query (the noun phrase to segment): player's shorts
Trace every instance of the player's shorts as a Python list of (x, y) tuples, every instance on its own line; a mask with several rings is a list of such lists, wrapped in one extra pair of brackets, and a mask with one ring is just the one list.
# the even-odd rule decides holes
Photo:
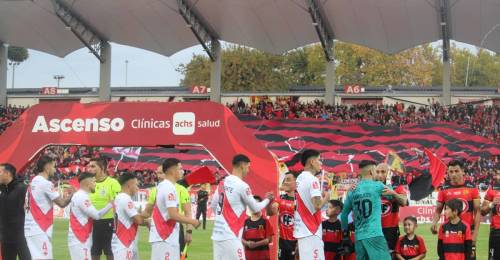
[(70, 256), (72, 260), (90, 260), (91, 258), (91, 244), (89, 243), (87, 244), (77, 244), (70, 246), (69, 245), (69, 250)]
[(114, 259), (127, 260), (138, 260), (139, 258), (137, 248), (129, 247), (131, 248), (125, 248), (118, 250), (113, 250), (113, 255)]
[(322, 240), (323, 239), (317, 236), (313, 235), (306, 237), (297, 239), (300, 259), (320, 260), (324, 260), (325, 259), (324, 252), (324, 245)]
[(495, 229), (491, 228), (490, 230), (489, 241), (489, 248), (488, 252), (489, 252), (488, 256), (489, 256), (488, 260), (494, 259), (500, 259), (500, 229)]
[(104, 253), (106, 255), (112, 255), (111, 243), (113, 231), (113, 219), (102, 219), (94, 221), (93, 225), (93, 229), (92, 238), (93, 242), (91, 250), (91, 254), (94, 255), (99, 256)]
[(391, 252), (393, 252), (395, 249), (396, 244), (400, 236), (400, 232), (399, 227), (391, 227), (387, 228), (383, 228), (383, 233), (387, 243), (388, 247)]
[(151, 243), (152, 252), (151, 253), (151, 260), (179, 260), (180, 258), (180, 249), (179, 245), (173, 245), (169, 243), (162, 241), (158, 241), (160, 242), (155, 242)]
[(53, 259), (52, 245), (51, 240), (47, 234), (44, 233), (33, 236), (28, 236), (27, 235), (26, 240), (31, 256), (32, 259)]
[(384, 237), (380, 236), (378, 237), (374, 237), (356, 241), (355, 244), (356, 260), (390, 260), (392, 259), (390, 255), (387, 243)]
[(245, 253), (243, 245), (240, 239), (231, 239), (230, 240), (218, 241), (213, 241), (213, 250), (214, 248), (213, 257), (214, 260), (245, 260)]
[(281, 260), (295, 260), (295, 252), (297, 245), (297, 241), (295, 240), (289, 240), (279, 239), (279, 244), (278, 259)]

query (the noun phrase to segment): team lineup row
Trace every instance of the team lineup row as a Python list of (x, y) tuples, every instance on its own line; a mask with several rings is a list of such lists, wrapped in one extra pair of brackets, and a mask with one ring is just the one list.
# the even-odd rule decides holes
[[(390, 167), (370, 161), (362, 161), (359, 166), (361, 180), (347, 193), (344, 203), (331, 199), (316, 175), (322, 171), (320, 152), (306, 149), (302, 154), (301, 162), (305, 170), (299, 175), (287, 173), (282, 184), (284, 193), (275, 199), (272, 192), (268, 192), (263, 200), (253, 194), (248, 184), (243, 181), (250, 171), (250, 159), (244, 155), (236, 155), (233, 159), (233, 172), (218, 184), (210, 205), (215, 214), (214, 229), (212, 234), (214, 259), (270, 259), (269, 246), (273, 234), (271, 226), (261, 213), (264, 208), (269, 215), (279, 214), (279, 259), (425, 259), (425, 245), (422, 239), (414, 234), (416, 219), (411, 217), (404, 219), (405, 236), (399, 237), (399, 207), (409, 205), (404, 188), (384, 185)], [(189, 200), (183, 200), (183, 189), (176, 184), (183, 176), (182, 163), (174, 158), (166, 159), (158, 168), (160, 182), (150, 197), (148, 205), (142, 212), (137, 211), (132, 198), (138, 191), (137, 177), (132, 174), (123, 174), (118, 181), (105, 175), (106, 161), (100, 158), (92, 159), (87, 167), (87, 171), (79, 175), (79, 190), (67, 189), (63, 197), (48, 179), (55, 173), (55, 161), (49, 157), (42, 156), (37, 163), (38, 175), (31, 180), (24, 193), (22, 185), (14, 182), (15, 168), (9, 164), (0, 164), (0, 183), (12, 185), (10, 192), (18, 188), (24, 197), (24, 235), (21, 239), (15, 236), (2, 239), (2, 254), (5, 259), (53, 259), (52, 246), (53, 204), (63, 207), (70, 206), (70, 217), (68, 235), (68, 246), (72, 259), (98, 259), (103, 252), (109, 259), (138, 259), (138, 225), (149, 226), (149, 240), (152, 250), (151, 259), (180, 259), (183, 245), (178, 241), (190, 242), (192, 229), (199, 226), (200, 222), (192, 217)], [(500, 219), (498, 208), (500, 200), (500, 176), (495, 176), (495, 182), (488, 190), (482, 206), (477, 188), (463, 181), (463, 167), (459, 161), (451, 161), (448, 167), (449, 180), (439, 192), (432, 228), (432, 233), (439, 233), (438, 252), (440, 259), (475, 259), (475, 247), (481, 215), (492, 213), (489, 254), (491, 259), (498, 258)], [(438, 222), (444, 209), (446, 220), (438, 230)], [(328, 219), (322, 222), (321, 211), (326, 206)], [(248, 220), (246, 213), (247, 207), (253, 213)], [(353, 221), (348, 221), (351, 211)], [(184, 234), (182, 223), (186, 225)]]

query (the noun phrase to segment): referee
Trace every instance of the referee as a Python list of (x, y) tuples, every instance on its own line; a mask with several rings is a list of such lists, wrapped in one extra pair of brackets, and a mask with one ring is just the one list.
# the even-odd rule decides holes
[[(90, 194), (90, 198), (91, 202), (96, 209), (99, 210), (105, 207), (110, 201), (115, 199), (116, 195), (121, 191), (121, 187), (119, 183), (116, 179), (112, 178), (107, 175), (107, 161), (103, 158), (92, 158), (87, 167), (87, 171), (95, 175), (96, 183), (95, 192)], [(99, 260), (101, 255), (105, 253), (107, 260), (113, 260), (113, 254), (111, 248), (111, 242), (113, 231), (113, 223), (114, 211), (110, 211), (99, 220), (94, 221), (93, 228), (92, 239), (93, 241), (91, 250), (92, 260)]]
[(0, 165), (0, 224), (3, 228), (0, 233), (0, 240), (2, 240), (1, 249), (2, 253), (0, 259), (7, 260), (16, 260), (17, 256), (21, 260), (30, 260), (31, 258), (30, 254), (24, 234), (24, 221), (25, 217), (24, 204), (27, 187), (24, 183), (16, 178), (16, 169), (12, 164), (5, 163)]

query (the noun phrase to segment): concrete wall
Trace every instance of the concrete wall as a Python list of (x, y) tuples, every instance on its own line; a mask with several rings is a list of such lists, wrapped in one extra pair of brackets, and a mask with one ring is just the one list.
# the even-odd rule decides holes
[(22, 97), (16, 98), (18, 97), (8, 97), (8, 105), (19, 106), (26, 107), (35, 105), (39, 103), (39, 99), (38, 98), (34, 98), (28, 97), (29, 98)]

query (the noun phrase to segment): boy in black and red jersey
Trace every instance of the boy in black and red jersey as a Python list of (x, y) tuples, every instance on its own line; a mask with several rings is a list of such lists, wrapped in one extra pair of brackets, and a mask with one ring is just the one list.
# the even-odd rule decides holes
[[(458, 199), (462, 204), (460, 219), (465, 223), (469, 225), (472, 231), (472, 249), (475, 256), (475, 243), (478, 234), (481, 217), (481, 210), (479, 191), (477, 187), (472, 183), (464, 181), (464, 167), (462, 161), (454, 160), (448, 163), (448, 172), (449, 182), (445, 183), (442, 189), (438, 193), (437, 204), (431, 228), (432, 233), (437, 235), (437, 224), (443, 209), (444, 204), (453, 199)], [(471, 259), (475, 259), (474, 255)]]
[(489, 259), (500, 259), (500, 169), (497, 169), (495, 175), (493, 176), (494, 180), (493, 184), (487, 189), (484, 199), (481, 211), (482, 215), (487, 216), (491, 211), (491, 220), (489, 242)]
[(397, 260), (420, 260), (425, 258), (426, 254), (426, 248), (425, 243), (422, 237), (416, 235), (415, 230), (417, 227), (417, 219), (413, 216), (409, 216), (404, 219), (403, 225), (406, 235), (400, 237), (397, 242), (395, 248), (395, 255)]
[(296, 174), (291, 172), (287, 172), (283, 181), (282, 187), (285, 193), (280, 195), (279, 199), (276, 199), (268, 208), (267, 214), (271, 216), (279, 213), (279, 243), (278, 260), (294, 260), (297, 242), (293, 235), (294, 212), (295, 204)]
[(438, 245), (437, 249), (440, 260), (446, 260), (450, 259), (457, 260), (468, 260), (472, 259), (472, 242), (471, 231), (468, 223), (464, 222), (460, 219), (460, 215), (462, 212), (463, 203), (458, 199), (451, 199), (446, 204), (445, 215), (448, 221), (442, 224), (439, 231), (438, 240)]
[[(245, 248), (245, 255), (246, 259), (251, 260), (270, 260), (270, 256), (269, 245), (272, 241), (272, 236), (275, 235), (271, 224), (267, 218), (262, 217), (262, 211), (252, 213), (250, 217), (246, 219), (244, 226), (242, 238), (242, 242)], [(263, 199), (258, 196), (254, 196), (254, 198), (258, 203)]]
[(341, 259), (339, 253), (342, 240), (342, 233), (341, 224), (338, 217), (343, 208), (343, 203), (338, 200), (330, 200), (326, 212), (328, 219), (322, 222), (323, 235), (322, 236), (324, 244), (325, 260), (336, 260)]

